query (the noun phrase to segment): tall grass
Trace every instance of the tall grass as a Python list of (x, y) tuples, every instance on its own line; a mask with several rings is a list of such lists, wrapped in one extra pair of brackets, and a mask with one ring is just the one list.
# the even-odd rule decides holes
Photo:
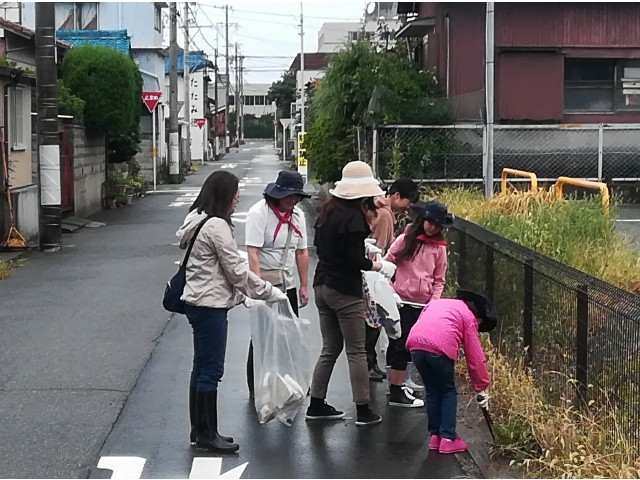
[(558, 199), (551, 193), (543, 190), (536, 192), (525, 192), (513, 191), (507, 195), (485, 200), (480, 193), (462, 189), (446, 189), (438, 192), (427, 192), (427, 196), (436, 198), (447, 206), (451, 212), (513, 241), (628, 291), (640, 293), (640, 252), (634, 251), (631, 240), (615, 230), (616, 204), (612, 205), (609, 214), (604, 214), (599, 199), (578, 200), (574, 197), (567, 199)]
[[(618, 427), (619, 419), (614, 406), (598, 407), (591, 401), (589, 407), (578, 409), (569, 399), (563, 399), (560, 405), (549, 404), (545, 399), (544, 394), (522, 363), (505, 357), (492, 346), (487, 336), (483, 335), (481, 340), (487, 356), (487, 366), (493, 381), (489, 388), (491, 414), (494, 421), (494, 433), (496, 437), (495, 452), (511, 457), (511, 464), (523, 469), (529, 478), (640, 478), (640, 460), (638, 453)], [(456, 366), (457, 372), (462, 375), (467, 367), (463, 358)], [(554, 372), (546, 372), (542, 375), (559, 375)]]
[(11, 270), (10, 264), (6, 263), (7, 262), (0, 261), (0, 280), (3, 280), (7, 278)]

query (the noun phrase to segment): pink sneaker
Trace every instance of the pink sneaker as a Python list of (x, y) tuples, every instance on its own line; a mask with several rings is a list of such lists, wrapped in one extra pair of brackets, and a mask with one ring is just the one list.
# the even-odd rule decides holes
[(429, 450), (431, 450), (438, 451), (440, 447), (441, 441), (440, 437), (436, 435), (432, 435), (430, 438), (429, 446)]
[(454, 440), (446, 439), (441, 439), (439, 449), (439, 453), (444, 454), (451, 454), (463, 452), (467, 450), (467, 446), (465, 442), (459, 437)]

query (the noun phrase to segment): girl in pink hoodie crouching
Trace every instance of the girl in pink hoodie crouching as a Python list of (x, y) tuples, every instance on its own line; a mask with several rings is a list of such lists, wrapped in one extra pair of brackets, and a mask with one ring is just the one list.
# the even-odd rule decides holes
[(410, 354), (405, 347), (407, 336), (421, 313), (422, 307), (402, 304), (408, 302), (424, 305), (440, 298), (444, 287), (447, 267), (447, 244), (444, 240), (443, 230), (453, 225), (453, 217), (449, 215), (445, 206), (435, 201), (417, 203), (411, 208), (418, 216), (408, 229), (395, 240), (384, 259), (398, 265), (392, 286), (395, 291), (400, 313), (401, 337), (396, 340), (390, 339), (387, 351), (387, 364), (390, 368), (389, 379), (389, 404), (393, 406), (415, 408), (424, 406), (424, 402), (414, 397), (412, 390), (402, 386), (407, 364), (412, 361)]
[(490, 332), (496, 327), (497, 319), (493, 313), (490, 300), (482, 295), (473, 292), (458, 290), (455, 299), (444, 299), (432, 301), (422, 312), (418, 320), (409, 333), (405, 347), (411, 352), (413, 361), (423, 380), (425, 387), (425, 397), (428, 419), (428, 428), (431, 435), (429, 449), (445, 454), (457, 453), (466, 450), (466, 443), (456, 434), (457, 396), (455, 381), (454, 365), (458, 358), (459, 348), (463, 345), (471, 385), (475, 392), (478, 403), (481, 408), (488, 408), (488, 396), (484, 391), (490, 382), (484, 354), (478, 336), (478, 332)]

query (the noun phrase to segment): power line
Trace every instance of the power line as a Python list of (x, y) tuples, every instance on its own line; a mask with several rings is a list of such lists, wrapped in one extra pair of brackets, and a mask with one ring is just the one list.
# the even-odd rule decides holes
[[(293, 14), (287, 14), (270, 12), (258, 11), (250, 11), (232, 8), (232, 12), (246, 13), (251, 14), (265, 16), (271, 16), (291, 18), (295, 19), (297, 21), (299, 15)], [(355, 19), (355, 17), (329, 17), (321, 16), (305, 15), (305, 18), (317, 19), (322, 20), (332, 20), (348, 22), (354, 21), (360, 21), (362, 18)], [(202, 6), (208, 8), (217, 8), (217, 7), (210, 5), (203, 4)]]

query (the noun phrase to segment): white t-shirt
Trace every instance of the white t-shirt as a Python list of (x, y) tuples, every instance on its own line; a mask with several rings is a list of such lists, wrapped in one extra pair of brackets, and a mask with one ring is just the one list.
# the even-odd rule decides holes
[[(248, 212), (245, 225), (245, 242), (247, 247), (254, 247), (259, 249), (258, 256), (262, 270), (278, 270), (282, 268), (284, 251), (290, 226), (283, 222), (274, 243), (274, 234), (279, 221), (264, 199), (251, 206)], [(303, 211), (295, 206), (291, 218), (292, 222), (302, 234), (301, 237), (293, 230), (285, 264), (285, 280), (288, 288), (294, 288), (298, 284), (297, 280), (295, 256), (296, 250), (307, 250), (307, 237), (305, 217)]]

